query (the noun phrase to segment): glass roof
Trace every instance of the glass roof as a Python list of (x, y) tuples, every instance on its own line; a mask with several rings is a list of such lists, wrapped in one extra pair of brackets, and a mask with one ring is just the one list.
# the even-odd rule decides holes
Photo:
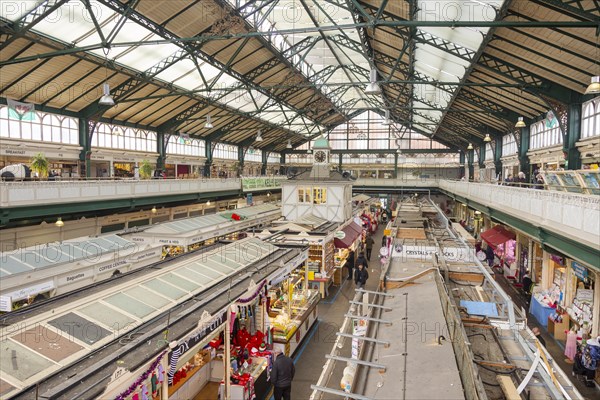
[[(428, 0), (418, 0), (417, 5), (418, 11), (414, 19), (421, 21), (439, 21), (441, 16), (448, 21), (464, 21), (493, 20), (496, 14), (495, 10), (500, 8), (504, 0), (454, 0), (450, 1)], [(445, 51), (425, 43), (417, 42), (415, 52), (415, 70), (433, 80), (444, 82), (458, 82), (462, 80), (469, 67), (471, 62)], [(440, 123), (443, 115), (442, 111), (432, 109), (432, 103), (437, 108), (447, 108), (450, 101), (461, 86), (445, 86), (443, 90), (432, 85), (415, 85), (416, 99), (413, 105), (419, 108), (431, 108), (431, 110), (421, 110), (413, 115), (413, 125), (423, 131), (433, 133), (437, 130), (437, 125), (431, 125), (432, 122)], [(467, 49), (473, 52), (477, 52), (489, 28), (474, 28), (426, 27), (417, 29), (427, 38), (441, 39), (461, 48)], [(417, 99), (427, 100), (428, 104)]]
[[(219, 69), (196, 57), (199, 69), (188, 54), (187, 56), (158, 74), (156, 78), (188, 91), (202, 90), (199, 95), (210, 98), (216, 102), (244, 112), (255, 112), (266, 100), (266, 95), (244, 88), (239, 80), (226, 73), (220, 73)], [(133, 20), (127, 19), (122, 28), (118, 30), (112, 41), (111, 49), (106, 55), (103, 48), (91, 49), (90, 52), (140, 72), (149, 72), (169, 56), (182, 51), (178, 45), (170, 43), (162, 44), (148, 44), (150, 42), (164, 39)], [(90, 15), (80, 0), (71, 0), (64, 4), (53, 14), (36, 24), (33, 30), (74, 46), (92, 46), (101, 44), (103, 40), (98, 32)], [(92, 9), (105, 39), (121, 21), (120, 15), (98, 2), (92, 2)], [(33, 10), (39, 1), (19, 1), (18, 13), (7, 7), (0, 7), (0, 16), (13, 21), (17, 20), (28, 11)], [(268, 122), (279, 123), (285, 120), (282, 110), (269, 112)], [(61, 12), (69, 16), (69, 23), (56, 23), (56, 18), (60, 18)], [(299, 133), (307, 133), (290, 125), (288, 128)], [(297, 112), (287, 111), (293, 117), (297, 117)], [(230, 94), (230, 88), (241, 88)], [(138, 46), (136, 42), (147, 43)], [(263, 119), (263, 114), (256, 117)]]
[[(344, 7), (338, 6), (327, 0), (309, 0), (303, 1), (288, 0), (280, 1), (272, 7), (265, 7), (258, 3), (248, 2), (241, 10), (243, 15), (251, 15), (245, 20), (259, 31), (270, 32), (269, 38), (282, 53), (309, 37), (319, 37), (318, 41), (302, 54), (295, 54), (289, 59), (303, 75), (308, 78), (330, 66), (345, 66), (354, 64), (369, 71), (369, 62), (363, 54), (338, 44), (334, 41), (322, 38), (341, 34), (340, 31), (323, 32), (323, 36), (318, 32), (282, 34), (278, 32), (293, 30), (300, 31), (304, 28), (314, 28), (318, 26), (330, 26), (336, 24), (346, 24), (354, 22), (351, 13)], [(319, 84), (341, 82), (357, 82), (364, 81), (364, 77), (358, 76), (339, 70), (326, 80), (319, 78), (313, 79), (312, 83)], [(321, 90), (338, 108), (349, 98), (366, 98), (362, 92), (356, 91), (343, 98), (336, 94), (331, 94), (332, 86), (320, 86)], [(343, 35), (348, 39), (360, 44), (360, 38), (358, 32), (353, 30), (344, 30)], [(227, 0), (235, 9), (239, 6), (235, 0)], [(365, 103), (355, 104), (354, 108), (367, 105)]]
[[(56, 330), (52, 332), (53, 342), (35, 340), (37, 336), (32, 334), (19, 337), (3, 338), (3, 345), (0, 354), (0, 372), (12, 381), (28, 384), (28, 379), (43, 371), (49, 372), (61, 369), (63, 360), (73, 353), (52, 354), (54, 362), (47, 359), (52, 344), (59, 338), (74, 351), (88, 352), (110, 340), (131, 330), (160, 313), (175, 306), (183, 297), (196, 295), (203, 289), (213, 286), (230, 276), (234, 275), (252, 263), (265, 258), (276, 251), (277, 247), (254, 238), (246, 238), (208, 253), (175, 263), (141, 282), (118, 284), (103, 292), (94, 295), (97, 300), (91, 302), (87, 299), (77, 300), (68, 311), (59, 311), (44, 321), (37, 321)], [(14, 335), (15, 330), (7, 329), (2, 331)], [(74, 329), (85, 325), (86, 331)]]
[(0, 254), (2, 261), (0, 265), (0, 270), (3, 276), (14, 274), (24, 273), (41, 268), (75, 262), (89, 257), (95, 259), (99, 256), (109, 253), (118, 252), (127, 248), (133, 248), (136, 244), (117, 235), (110, 235), (88, 239), (81, 241), (68, 241), (61, 244), (49, 244), (45, 246), (26, 249), (18, 252), (8, 252)]
[[(222, 212), (215, 214), (196, 217), (187, 219), (168, 222), (157, 225), (145, 230), (144, 233), (157, 234), (167, 234), (172, 233), (177, 234), (194, 233), (199, 229), (210, 227), (230, 221), (231, 210), (228, 212)], [(249, 217), (253, 217), (263, 213), (279, 210), (278, 206), (266, 204), (257, 206), (245, 207), (233, 211), (242, 216)]]

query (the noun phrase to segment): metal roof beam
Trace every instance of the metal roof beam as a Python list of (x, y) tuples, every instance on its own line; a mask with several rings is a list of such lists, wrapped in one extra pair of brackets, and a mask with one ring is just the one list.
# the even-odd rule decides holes
[(10, 24), (6, 24), (2, 23), (2, 27), (4, 31), (3, 34), (9, 34), (8, 38), (0, 44), (0, 51), (6, 48), (17, 39), (21, 37), (37, 24), (47, 17), (70, 0), (46, 0), (41, 2), (31, 10), (22, 16), (16, 21)]
[(596, 0), (589, 1), (577, 0), (546, 0), (542, 1), (536, 0), (531, 0), (532, 2), (547, 8), (549, 8), (562, 14), (570, 14), (573, 16), (581, 18), (585, 20), (600, 22), (600, 16), (596, 13), (600, 13), (600, 1)]

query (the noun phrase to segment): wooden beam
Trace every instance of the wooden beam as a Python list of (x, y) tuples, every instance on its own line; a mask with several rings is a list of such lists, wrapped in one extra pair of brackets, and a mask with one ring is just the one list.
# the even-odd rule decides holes
[(515, 365), (501, 362), (484, 360), (476, 360), (476, 364), (479, 364), (487, 366), (494, 368), (500, 369), (513, 370), (517, 368)]
[(510, 376), (504, 375), (497, 375), (496, 378), (507, 400), (521, 400), (521, 396), (519, 394), (515, 385)]
[(465, 281), (472, 282), (483, 283), (484, 279), (483, 275), (478, 273), (464, 272), (450, 272), (449, 275), (450, 278), (459, 281)]

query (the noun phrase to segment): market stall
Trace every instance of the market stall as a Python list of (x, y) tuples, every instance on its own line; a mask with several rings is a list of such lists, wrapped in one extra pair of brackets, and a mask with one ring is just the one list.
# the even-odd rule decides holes
[(492, 228), (482, 232), (480, 236), (487, 244), (493, 248), (495, 255), (499, 258), (501, 267), (505, 276), (510, 279), (514, 279), (518, 274), (518, 268), (515, 255), (516, 245), (516, 235), (501, 225), (497, 225)]
[(211, 244), (215, 239), (228, 236), (232, 240), (240, 239), (239, 233), (249, 228), (267, 224), (280, 216), (280, 211), (279, 207), (269, 204), (241, 208), (234, 211), (224, 211), (214, 214), (179, 220), (159, 224), (132, 235), (132, 242), (157, 245), (163, 245), (163, 258), (175, 256), (186, 252), (193, 251), (205, 245)]
[(318, 304), (320, 297), (317, 290), (309, 289), (308, 270), (305, 262), (301, 262), (299, 266), (290, 271), (285, 270), (277, 276), (271, 279), (267, 294), (268, 298), (265, 318), (265, 322), (271, 333), (273, 349), (280, 349), (285, 355), (292, 355), (298, 347), (318, 318)]
[[(334, 261), (335, 265), (334, 279), (333, 283), (337, 285), (341, 284), (343, 279), (344, 273), (342, 269), (352, 251), (356, 254), (359, 252), (361, 242), (363, 238), (363, 229), (356, 222), (352, 221), (344, 227), (335, 233), (335, 237), (334, 241), (335, 251)], [(351, 260), (352, 264), (354, 264), (354, 260)]]

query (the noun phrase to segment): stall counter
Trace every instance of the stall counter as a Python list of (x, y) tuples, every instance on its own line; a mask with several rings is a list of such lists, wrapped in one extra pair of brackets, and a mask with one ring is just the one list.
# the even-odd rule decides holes
[(557, 310), (554, 308), (548, 307), (542, 304), (542, 303), (532, 295), (530, 307), (530, 312), (544, 328), (547, 328), (548, 322), (548, 318)]
[(294, 318), (297, 322), (294, 327), (286, 333), (285, 337), (281, 335), (273, 335), (273, 349), (279, 349), (286, 355), (291, 356), (297, 348), (318, 318), (318, 304), (320, 299), (318, 294), (314, 293), (309, 300), (303, 313)]

